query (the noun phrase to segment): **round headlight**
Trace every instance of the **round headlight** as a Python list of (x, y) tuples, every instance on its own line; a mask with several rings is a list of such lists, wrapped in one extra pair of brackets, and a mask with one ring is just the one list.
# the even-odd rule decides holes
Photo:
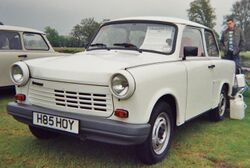
[(16, 62), (18, 63), (14, 63), (11, 67), (10, 75), (13, 82), (15, 84), (19, 86), (22, 86), (26, 84), (29, 79), (29, 70), (27, 65), (23, 62)]
[(135, 85), (134, 78), (126, 71), (121, 71), (121, 72), (114, 74), (111, 78), (110, 83), (110, 87), (111, 91), (114, 95), (116, 97), (120, 99), (124, 99), (129, 98), (133, 94), (135, 89)]

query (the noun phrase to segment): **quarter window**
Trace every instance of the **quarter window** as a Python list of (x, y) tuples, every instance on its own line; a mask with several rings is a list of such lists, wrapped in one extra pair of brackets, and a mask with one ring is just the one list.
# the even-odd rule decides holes
[(207, 46), (207, 52), (209, 56), (218, 57), (219, 55), (219, 51), (217, 46), (216, 41), (212, 32), (210, 31), (205, 31), (205, 38)]
[(184, 47), (198, 47), (198, 55), (196, 56), (205, 56), (204, 51), (204, 49), (202, 39), (202, 35), (200, 31), (200, 30), (194, 28), (188, 27), (187, 26), (184, 30), (181, 43), (181, 47), (180, 56), (183, 57), (184, 55)]
[(24, 41), (24, 45), (25, 49), (30, 50), (49, 50), (49, 48), (43, 37), (39, 34), (31, 33), (24, 33), (23, 36)]
[(21, 44), (20, 36), (18, 32), (4, 31), (0, 31), (0, 50), (20, 50), (22, 49)]

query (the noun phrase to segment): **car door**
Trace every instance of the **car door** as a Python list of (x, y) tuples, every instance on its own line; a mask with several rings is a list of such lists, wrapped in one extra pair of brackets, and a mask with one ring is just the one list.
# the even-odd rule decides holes
[[(213, 89), (212, 93), (213, 107), (214, 108), (218, 106), (219, 98), (221, 90), (222, 84), (226, 82), (230, 84), (233, 79), (233, 74), (235, 73), (234, 69), (235, 66), (233, 61), (226, 61), (220, 58), (219, 48), (218, 47), (214, 33), (210, 30), (205, 30), (205, 37), (207, 54), (211, 61), (215, 67), (213, 69)], [(232, 80), (227, 80), (230, 79)]]
[(12, 83), (10, 79), (9, 70), (10, 66), (15, 62), (19, 61), (24, 53), (21, 43), (21, 37), (19, 32), (3, 30), (1, 30), (0, 33), (0, 87), (12, 85)]
[(202, 31), (200, 29), (192, 27), (186, 27), (183, 32), (182, 40), (181, 45), (181, 58), (183, 55), (184, 47), (198, 47), (198, 56), (187, 57), (183, 62), (186, 68), (187, 76), (187, 95), (186, 120), (190, 119), (210, 109), (212, 102), (212, 68), (213, 68), (211, 60), (205, 56), (205, 51), (203, 41)]
[(26, 51), (25, 58), (28, 59), (40, 58), (44, 57), (58, 55), (53, 49), (50, 45), (48, 41), (46, 39), (43, 34), (31, 32), (23, 32), (22, 36), (23, 38), (23, 42), (25, 53)]

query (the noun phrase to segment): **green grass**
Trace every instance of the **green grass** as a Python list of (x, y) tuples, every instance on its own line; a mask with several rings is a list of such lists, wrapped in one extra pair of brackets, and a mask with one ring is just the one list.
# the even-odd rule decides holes
[(250, 60), (250, 51), (245, 51), (247, 52), (242, 52), (240, 53), (241, 57), (249, 58)]
[[(20, 168), (46, 168), (63, 167), (67, 168), (94, 167), (105, 167), (109, 168), (126, 167), (151, 167), (155, 168), (170, 167), (220, 167), (250, 167), (250, 108), (246, 111), (246, 117), (242, 120), (232, 120), (228, 118), (221, 122), (214, 123), (209, 121), (206, 115), (185, 124), (177, 129), (175, 135), (169, 154), (163, 162), (152, 166), (147, 166), (140, 163), (136, 157), (134, 147), (123, 147), (87, 141), (82, 141), (69, 137), (60, 137), (54, 140), (42, 141), (35, 138), (30, 134), (26, 125), (18, 122), (8, 115), (5, 108), (7, 102), (12, 100), (10, 96), (5, 96), (0, 98), (0, 167)], [(250, 95), (248, 92), (245, 100), (250, 107)]]
[[(249, 51), (247, 52), (241, 52), (241, 66), (250, 68), (250, 52)], [(245, 75), (247, 80), (248, 80), (249, 84), (250, 82), (250, 72), (244, 72)]]

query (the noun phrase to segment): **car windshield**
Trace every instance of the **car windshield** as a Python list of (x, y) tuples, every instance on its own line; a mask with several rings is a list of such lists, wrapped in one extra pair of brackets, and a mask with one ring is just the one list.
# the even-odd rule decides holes
[(158, 52), (168, 54), (173, 51), (175, 32), (176, 34), (176, 27), (172, 25), (155, 23), (114, 23), (112, 24), (104, 25), (100, 30), (92, 42), (89, 46), (88, 50), (99, 49), (129, 49), (141, 51)]

